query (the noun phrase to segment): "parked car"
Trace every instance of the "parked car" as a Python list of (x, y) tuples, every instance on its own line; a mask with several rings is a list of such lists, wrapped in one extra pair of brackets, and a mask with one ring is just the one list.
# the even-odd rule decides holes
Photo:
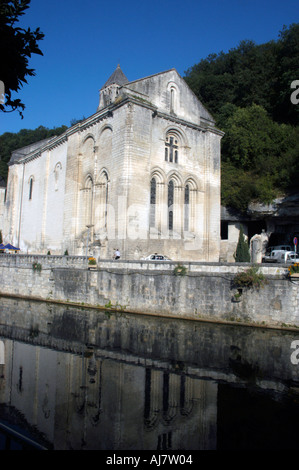
[(296, 251), (296, 253), (294, 252), (290, 252), (292, 253), (288, 254), (287, 258), (287, 262), (290, 261), (294, 262), (295, 263), (299, 262), (299, 255)]
[(160, 261), (172, 261), (167, 256), (156, 253), (150, 255), (145, 258), (140, 258), (143, 260)]
[(273, 249), (275, 250), (269, 251), (267, 250), (264, 257), (263, 256), (262, 262), (279, 263), (286, 263), (289, 261), (293, 261), (293, 262), (298, 259), (295, 252), (290, 250), (289, 251), (283, 250), (279, 250)]
[(278, 246), (269, 247), (268, 249), (270, 248), (272, 250), (277, 250), (288, 251), (292, 251), (292, 247), (289, 245), (276, 245)]
[[(262, 262), (277, 262), (276, 258), (278, 257), (277, 252), (288, 252), (292, 251), (292, 249), (290, 245), (279, 245), (275, 246), (272, 246), (268, 247), (265, 254), (262, 258)], [(276, 252), (275, 254), (271, 254), (274, 252)]]

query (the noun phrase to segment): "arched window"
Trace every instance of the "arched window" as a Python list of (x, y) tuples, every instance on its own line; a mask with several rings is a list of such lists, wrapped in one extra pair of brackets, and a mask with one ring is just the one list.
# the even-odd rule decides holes
[(174, 213), (173, 214), (174, 195), (174, 184), (173, 180), (170, 180), (168, 184), (168, 228), (169, 230), (173, 230)]
[(103, 221), (105, 229), (107, 228), (108, 205), (108, 175), (106, 171), (103, 171), (101, 178), (102, 190), (102, 196), (103, 202), (102, 200), (103, 208)]
[(62, 169), (62, 166), (60, 162), (58, 162), (55, 166), (54, 171), (55, 187), (55, 191), (58, 191), (59, 185), (59, 179), (60, 173)]
[(196, 225), (196, 215), (197, 211), (196, 207), (197, 207), (196, 203), (197, 199), (198, 185), (195, 180), (190, 176), (185, 182), (184, 187), (184, 205), (183, 222), (184, 226), (183, 228), (185, 232), (189, 232), (194, 233)]
[(93, 182), (91, 177), (89, 176), (86, 181), (85, 188), (85, 224), (89, 226), (92, 222), (92, 213), (93, 193)]
[(171, 87), (170, 92), (170, 112), (173, 113), (174, 113), (175, 109), (175, 103), (176, 93), (176, 89), (173, 87)]
[(179, 101), (179, 90), (176, 83), (171, 81), (172, 82), (169, 82), (167, 86), (167, 90), (169, 106), (169, 112), (173, 114), (177, 113), (178, 109)]
[(172, 133), (168, 133), (166, 137), (165, 144), (165, 161), (167, 161), (171, 163), (178, 163), (178, 159), (179, 143), (178, 137), (174, 134)]
[(170, 111), (173, 112), (174, 110), (174, 95), (175, 91), (173, 87), (172, 87), (170, 91), (171, 96), (170, 99)]
[(156, 219), (155, 221), (156, 207), (156, 189), (157, 185), (156, 180), (154, 177), (151, 179), (150, 190), (150, 227), (154, 227), (155, 225)]
[(188, 184), (185, 186), (184, 199), (184, 230), (187, 231), (189, 230), (189, 226), (190, 208), (190, 188)]
[(29, 181), (29, 200), (33, 199), (32, 198), (33, 190), (33, 177), (31, 177)]
[(106, 169), (102, 169), (96, 182), (94, 187), (93, 202), (93, 223), (95, 227), (95, 233), (102, 239), (106, 238), (108, 233), (107, 226), (108, 228), (109, 210), (108, 202), (109, 194), (109, 178), (108, 173)]

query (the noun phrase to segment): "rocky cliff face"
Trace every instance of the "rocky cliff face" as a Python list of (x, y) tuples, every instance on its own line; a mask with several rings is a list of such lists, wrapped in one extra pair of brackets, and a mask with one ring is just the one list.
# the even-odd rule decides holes
[(267, 247), (287, 243), (292, 246), (294, 237), (299, 238), (299, 192), (288, 196), (275, 199), (271, 204), (252, 203), (249, 206), (246, 214), (241, 214), (229, 208), (221, 207), (221, 220), (226, 228), (225, 235), (221, 241), (221, 261), (234, 262), (234, 254), (236, 249), (240, 227), (242, 225), (245, 233), (249, 240), (252, 258), (252, 262), (261, 262), (262, 257)]
[[(298, 193), (282, 198), (278, 198), (274, 200), (272, 204), (264, 204), (254, 203), (250, 204), (248, 210), (248, 214), (253, 218), (269, 217), (287, 218), (291, 218), (291, 219), (299, 217), (299, 193)], [(299, 219), (297, 219), (298, 225), (299, 223)]]

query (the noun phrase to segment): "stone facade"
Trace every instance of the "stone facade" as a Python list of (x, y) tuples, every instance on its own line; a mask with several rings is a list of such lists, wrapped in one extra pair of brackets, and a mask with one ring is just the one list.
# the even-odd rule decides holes
[(63, 135), (14, 152), (10, 162), (6, 198), (3, 210), (3, 240), (19, 247), (23, 253), (62, 254), (67, 250), (70, 255), (91, 255), (102, 258), (111, 258), (114, 250), (119, 247), (123, 259), (138, 259), (158, 251), (175, 260), (219, 261), (220, 251), (220, 142), (223, 134), (215, 127), (214, 120), (174, 69), (129, 83), (119, 67), (100, 91), (100, 101), (97, 113), (68, 129)]

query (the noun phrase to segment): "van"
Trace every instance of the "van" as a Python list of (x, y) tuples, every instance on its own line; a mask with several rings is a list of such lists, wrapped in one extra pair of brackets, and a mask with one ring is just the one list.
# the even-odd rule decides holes
[(282, 250), (277, 250), (275, 249), (270, 252), (268, 250), (262, 260), (262, 262), (279, 263), (286, 263), (289, 261), (293, 261), (297, 260), (296, 254), (294, 251), (288, 250), (290, 251)]
[(293, 251), (290, 245), (279, 245), (277, 246), (272, 246), (268, 247), (265, 254), (262, 258), (262, 262), (277, 262), (277, 256), (279, 255), (278, 252), (284, 252), (284, 253)]

